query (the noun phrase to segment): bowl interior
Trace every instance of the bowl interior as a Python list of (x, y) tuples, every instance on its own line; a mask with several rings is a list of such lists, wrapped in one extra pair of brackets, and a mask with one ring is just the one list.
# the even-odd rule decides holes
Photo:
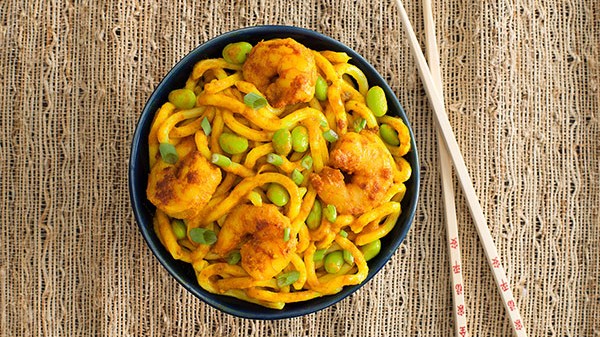
[[(223, 311), (236, 316), (255, 319), (277, 319), (294, 317), (318, 311), (339, 301), (355, 291), (370, 280), (390, 258), (405, 237), (414, 217), (419, 191), (419, 162), (413, 133), (404, 111), (391, 89), (375, 69), (358, 54), (338, 41), (310, 30), (286, 26), (258, 26), (233, 31), (215, 38), (196, 48), (176, 65), (165, 77), (150, 97), (139, 119), (132, 143), (129, 172), (130, 196), (135, 216), (142, 234), (154, 254), (171, 275), (189, 291), (210, 305)], [(222, 49), (229, 43), (240, 41), (246, 41), (254, 44), (262, 40), (290, 37), (314, 50), (329, 50), (346, 52), (353, 59), (349, 62), (363, 70), (371, 86), (378, 85), (384, 89), (387, 97), (389, 109), (388, 114), (401, 117), (410, 130), (412, 150), (405, 156), (413, 170), (412, 176), (405, 184), (407, 189), (402, 204), (402, 212), (395, 227), (386, 237), (382, 238), (382, 251), (369, 262), (369, 273), (367, 278), (361, 285), (345, 287), (340, 293), (303, 302), (286, 304), (284, 310), (277, 310), (266, 308), (230, 297), (212, 294), (204, 290), (198, 285), (196, 277), (191, 265), (174, 259), (162, 245), (153, 230), (152, 221), (155, 208), (146, 198), (146, 188), (149, 169), (147, 139), (153, 117), (158, 108), (165, 102), (170, 91), (184, 86), (185, 82), (195, 63), (202, 59), (220, 57)]]

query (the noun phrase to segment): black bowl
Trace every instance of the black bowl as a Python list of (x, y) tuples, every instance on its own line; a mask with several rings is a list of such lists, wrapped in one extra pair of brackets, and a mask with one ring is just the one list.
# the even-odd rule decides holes
[[(368, 282), (384, 265), (391, 257), (405, 237), (411, 225), (417, 204), (420, 178), (418, 156), (412, 131), (406, 115), (395, 95), (385, 81), (367, 61), (354, 51), (343, 44), (331, 38), (310, 30), (287, 26), (257, 26), (232, 31), (219, 36), (199, 46), (177, 63), (161, 82), (148, 100), (139, 119), (132, 143), (129, 167), (129, 184), (132, 207), (141, 232), (151, 250), (171, 275), (189, 291), (201, 300), (222, 311), (239, 317), (255, 319), (277, 319), (294, 317), (312, 313), (325, 308), (343, 299)], [(412, 177), (405, 183), (407, 189), (402, 204), (402, 213), (392, 231), (382, 239), (382, 251), (368, 263), (370, 270), (365, 281), (359, 285), (346, 287), (339, 293), (304, 302), (287, 304), (283, 310), (270, 309), (230, 297), (209, 293), (200, 287), (191, 265), (174, 259), (160, 242), (153, 229), (153, 216), (156, 208), (146, 199), (146, 188), (149, 171), (147, 139), (155, 111), (168, 99), (168, 94), (171, 90), (183, 87), (195, 63), (203, 59), (220, 57), (222, 49), (229, 43), (240, 41), (246, 41), (254, 44), (262, 40), (290, 37), (314, 50), (329, 50), (346, 52), (353, 59), (349, 62), (357, 66), (365, 73), (370, 86), (378, 85), (385, 90), (389, 108), (388, 114), (400, 117), (409, 128), (411, 136), (411, 151), (405, 156), (412, 168)]]

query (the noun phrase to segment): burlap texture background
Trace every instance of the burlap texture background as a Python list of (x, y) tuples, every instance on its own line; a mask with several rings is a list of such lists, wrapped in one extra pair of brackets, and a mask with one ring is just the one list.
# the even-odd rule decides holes
[[(451, 336), (453, 329), (447, 255), (433, 120), (393, 1), (314, 0), (293, 4), (288, 1), (255, 0), (226, 2), (3, 0), (0, 9), (0, 336)], [(288, 24), (313, 29), (336, 38), (365, 56), (389, 81), (413, 123), (422, 162), (422, 194), (417, 216), (405, 242), (379, 275), (351, 297), (324, 311), (300, 318), (270, 322), (243, 320), (218, 312), (190, 295), (167, 274), (150, 252), (137, 229), (129, 203), (127, 175), (130, 140), (143, 105), (158, 82), (175, 63), (196, 46), (217, 35), (236, 28), (262, 24)], [(597, 1), (486, 1), (434, 0), (445, 93), (451, 121), (511, 281), (530, 336), (600, 336), (600, 95), (600, 6)], [(474, 336), (509, 336), (511, 332), (464, 201), (459, 193), (458, 208), (466, 283), (469, 327)], [(418, 0), (405, 3), (419, 37), (423, 41), (422, 5)]]

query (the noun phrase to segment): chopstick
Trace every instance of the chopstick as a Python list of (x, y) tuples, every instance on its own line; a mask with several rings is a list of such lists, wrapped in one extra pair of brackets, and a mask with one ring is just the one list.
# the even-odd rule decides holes
[[(455, 168), (458, 179), (464, 193), (481, 242), (507, 313), (510, 318), (513, 335), (520, 337), (527, 336), (524, 324), (518, 309), (504, 269), (494, 243), (470, 176), (446, 113), (444, 103), (434, 81), (405, 9), (401, 0), (396, 0), (405, 31), (408, 36), (412, 51), (418, 66), (420, 75), (426, 91), (445, 144)], [(463, 293), (464, 289), (453, 289), (453, 291)]]
[[(455, 336), (460, 337), (464, 337), (469, 336), (467, 325), (465, 300), (464, 295), (465, 290), (462, 271), (462, 263), (456, 213), (454, 188), (452, 174), (452, 163), (447, 150), (442, 140), (442, 134), (438, 128), (437, 133), (443, 198), (445, 210), (446, 228), (447, 240), (450, 263), (450, 275), (452, 282), (452, 289)], [(433, 17), (431, 0), (424, 0), (423, 4), (426, 42), (426, 50), (429, 67), (435, 84), (443, 104), (443, 90), (439, 60), (439, 55), (435, 31), (435, 25)], [(462, 291), (455, 291), (460, 288)]]

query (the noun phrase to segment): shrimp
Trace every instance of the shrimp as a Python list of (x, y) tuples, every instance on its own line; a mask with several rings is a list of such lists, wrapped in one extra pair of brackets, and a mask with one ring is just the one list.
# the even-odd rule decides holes
[(317, 74), (317, 69), (314, 57), (310, 50), (301, 44), (290, 38), (259, 42), (250, 52), (242, 68), (243, 75), (245, 80), (255, 85), (261, 92), (265, 93), (267, 99), (273, 107), (278, 108), (298, 103), (309, 102), (314, 96)]
[(280, 212), (276, 206), (269, 204), (258, 206), (244, 204), (233, 210), (227, 217), (219, 233), (217, 241), (213, 247), (213, 252), (224, 257), (228, 253), (237, 247), (241, 243), (240, 251), (242, 268), (252, 277), (257, 280), (264, 280), (269, 279), (276, 275), (288, 265), (295, 250), (297, 240), (293, 237), (286, 241), (284, 239), (284, 232), (286, 227), (290, 228), (290, 220)]
[(335, 205), (338, 213), (355, 215), (363, 213), (378, 206), (382, 203), (386, 193), (393, 183), (394, 163), (392, 158), (381, 139), (371, 131), (364, 130), (360, 133), (350, 132), (343, 135), (334, 145), (330, 155), (329, 167), (324, 167), (321, 172), (311, 174), (310, 179), (311, 183), (315, 188), (319, 196), (325, 203)]
[(173, 165), (169, 164), (161, 160), (156, 163), (151, 170), (148, 180), (147, 194), (150, 201), (157, 207), (173, 218), (186, 219), (196, 216), (208, 202), (211, 198), (222, 178), (220, 169), (211, 163), (197, 151), (193, 151)]

